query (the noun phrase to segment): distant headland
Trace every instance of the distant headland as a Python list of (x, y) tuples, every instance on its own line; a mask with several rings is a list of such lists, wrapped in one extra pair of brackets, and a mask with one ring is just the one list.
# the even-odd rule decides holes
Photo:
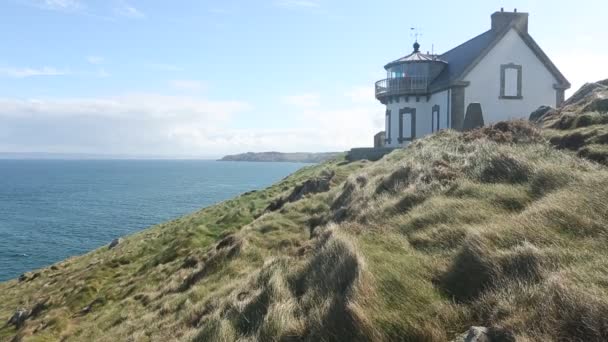
[(258, 153), (250, 152), (245, 153), (225, 156), (219, 160), (222, 161), (236, 161), (259, 162), (287, 162), (310, 163), (320, 163), (339, 156), (343, 152), (334, 152), (312, 153), (300, 152), (292, 153), (270, 152), (262, 152)]

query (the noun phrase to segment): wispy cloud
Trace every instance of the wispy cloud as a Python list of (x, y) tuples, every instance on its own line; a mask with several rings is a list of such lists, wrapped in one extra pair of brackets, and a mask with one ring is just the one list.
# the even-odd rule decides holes
[(197, 80), (173, 80), (169, 82), (169, 84), (172, 88), (179, 90), (188, 91), (201, 91), (206, 89), (206, 85), (202, 82)]
[(79, 10), (84, 8), (83, 3), (78, 0), (31, 0), (31, 5), (43, 9), (61, 11), (74, 11)]
[(88, 63), (95, 65), (98, 65), (103, 64), (104, 60), (105, 60), (103, 57), (99, 56), (89, 56), (85, 59), (87, 59)]
[(61, 76), (70, 74), (69, 71), (57, 69), (52, 67), (32, 68), (28, 68), (0, 67), (0, 76), (14, 78), (26, 78), (30, 77), (51, 76)]
[(126, 1), (120, 1), (114, 10), (117, 15), (129, 18), (137, 19), (141, 19), (146, 17), (146, 15), (140, 10), (136, 8), (130, 4)]
[(318, 8), (321, 6), (319, 1), (315, 0), (277, 0), (275, 3), (277, 6), (287, 8)]
[(320, 105), (320, 94), (314, 93), (304, 93), (306, 94), (291, 95), (287, 96), (283, 96), (281, 100), (285, 104), (300, 107), (315, 107)]
[(111, 75), (109, 72), (102, 68), (99, 68), (95, 73), (94, 71), (93, 76), (100, 78), (107, 78), (111, 76)]

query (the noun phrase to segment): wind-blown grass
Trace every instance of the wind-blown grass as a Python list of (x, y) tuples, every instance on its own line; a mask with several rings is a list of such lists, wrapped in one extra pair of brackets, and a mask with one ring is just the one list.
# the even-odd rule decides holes
[[(35, 340), (81, 340), (304, 341), (445, 341), (455, 338), (471, 326), (482, 325), (519, 340), (569, 340), (602, 341), (608, 338), (608, 258), (605, 254), (608, 234), (608, 172), (603, 166), (551, 147), (535, 129), (520, 122), (463, 134), (446, 130), (388, 155), (380, 161), (348, 163), (338, 160), (304, 169), (265, 190), (250, 193), (126, 238), (115, 249), (104, 248), (39, 271), (36, 279), (0, 283), (0, 320), (7, 321), (18, 308), (30, 310), (43, 301), (45, 307), (18, 328), (9, 324), (0, 329), (0, 339), (10, 340), (14, 336)], [(333, 170), (330, 191), (311, 193), (274, 211), (264, 211), (273, 200), (288, 195), (298, 184)]]

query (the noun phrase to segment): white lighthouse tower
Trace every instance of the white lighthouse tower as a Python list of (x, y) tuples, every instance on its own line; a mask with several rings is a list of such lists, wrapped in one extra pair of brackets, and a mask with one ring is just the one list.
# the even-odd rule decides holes
[(376, 98), (386, 106), (385, 135), (385, 146), (390, 147), (405, 146), (418, 137), (423, 136), (444, 128), (450, 127), (449, 119), (447, 114), (448, 104), (448, 90), (442, 91), (431, 94), (429, 90), (430, 84), (446, 69), (447, 63), (435, 55), (420, 53), (420, 44), (416, 41), (413, 46), (413, 53), (390, 63), (385, 66), (387, 73), (387, 78), (376, 83)]

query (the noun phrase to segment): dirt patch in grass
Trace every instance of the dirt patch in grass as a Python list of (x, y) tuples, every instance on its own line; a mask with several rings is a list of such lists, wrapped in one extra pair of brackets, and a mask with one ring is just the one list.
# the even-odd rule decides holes
[(467, 142), (470, 142), (481, 139), (487, 139), (499, 143), (534, 143), (541, 142), (543, 139), (541, 132), (537, 127), (525, 120), (517, 120), (515, 121), (505, 121), (496, 123), (496, 124), (480, 128), (466, 132), (462, 135), (462, 139)]

